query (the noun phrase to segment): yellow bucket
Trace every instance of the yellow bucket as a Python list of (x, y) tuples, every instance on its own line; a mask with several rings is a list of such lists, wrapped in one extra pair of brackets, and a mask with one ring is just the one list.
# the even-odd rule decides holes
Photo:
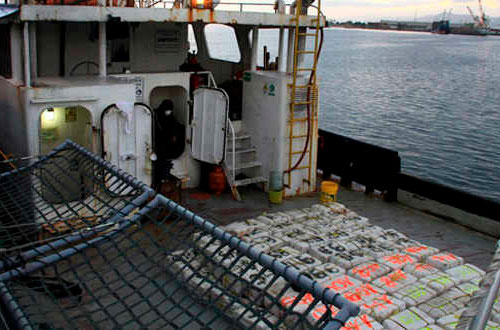
[(332, 181), (323, 181), (321, 184), (321, 191), (320, 198), (321, 202), (325, 203), (332, 202), (336, 202), (337, 198), (337, 193), (339, 188), (338, 184)]
[(276, 204), (281, 204), (282, 202), (283, 191), (281, 190), (279, 191), (269, 190), (269, 199), (271, 203)]

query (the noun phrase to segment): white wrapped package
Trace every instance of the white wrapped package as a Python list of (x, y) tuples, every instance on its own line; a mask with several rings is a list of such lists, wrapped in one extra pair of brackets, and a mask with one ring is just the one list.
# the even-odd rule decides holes
[(382, 321), (388, 318), (393, 315), (398, 313), (404, 310), (406, 306), (404, 302), (389, 295), (384, 294), (376, 297), (369, 302), (361, 304), (361, 313), (367, 314), (371, 316), (378, 321)]
[[(454, 288), (446, 292), (446, 294), (439, 296), (434, 298), (420, 305), (417, 307), (435, 319), (441, 318), (441, 317), (452, 314), (463, 308), (464, 306), (463, 300), (459, 298), (464, 296), (460, 291)], [(454, 299), (454, 297), (459, 297), (457, 302)]]
[(274, 221), (270, 218), (265, 215), (260, 215), (262, 216), (258, 216), (255, 220), (256, 220), (266, 225), (273, 225), (274, 223)]
[(463, 258), (457, 256), (451, 253), (447, 252), (443, 252), (438, 254), (427, 257), (426, 262), (427, 263), (443, 271), (463, 264)]
[(288, 242), (291, 244), (295, 241), (300, 237), (309, 235), (307, 231), (302, 228), (304, 227), (297, 225), (291, 225), (293, 226), (288, 226), (288, 227), (279, 232), (275, 232), (274, 236), (279, 236), (283, 241)]
[(369, 330), (373, 329), (376, 330), (383, 329), (383, 326), (368, 315), (367, 314), (363, 314), (353, 318), (349, 319), (341, 329), (344, 330)]
[(393, 269), (401, 269), (405, 266), (409, 264), (413, 264), (416, 263), (416, 259), (406, 254), (400, 253), (399, 253), (391, 255), (382, 257), (383, 258), (378, 259), (378, 262), (387, 266)]
[(447, 299), (459, 309), (466, 306), (470, 301), (470, 295), (456, 288), (452, 288), (442, 293), (440, 297), (446, 299)]
[(360, 306), (366, 303), (370, 302), (377, 297), (382, 295), (386, 293), (383, 289), (376, 287), (369, 283), (365, 283), (348, 291), (347, 291), (342, 294), (346, 299)]
[[(292, 314), (300, 314), (311, 324), (315, 324), (316, 322), (314, 310), (323, 304), (309, 293), (302, 294), (290, 289), (280, 298), (280, 303), (283, 308), (281, 309), (272, 308), (271, 310), (280, 318), (285, 320), (286, 325), (290, 327), (296, 326), (299, 319), (299, 317)], [(333, 312), (336, 314), (336, 308), (332, 307)], [(300, 321), (299, 324), (303, 324)], [(306, 314), (309, 309), (310, 311)]]
[(327, 203), (323, 203), (323, 205), (329, 208), (331, 213), (342, 214), (344, 214), (348, 212), (348, 210), (343, 204), (335, 202), (329, 202)]
[(303, 253), (297, 256), (293, 256), (282, 261), (285, 265), (291, 266), (295, 268), (300, 271), (304, 271), (314, 266), (321, 265), (322, 263), (320, 260), (306, 253)]
[(371, 256), (376, 259), (379, 259), (383, 257), (393, 255), (398, 253), (398, 249), (397, 248), (388, 246), (384, 244), (375, 243), (375, 244), (364, 247), (362, 249), (364, 253)]
[(343, 293), (348, 291), (352, 291), (357, 287), (361, 286), (362, 282), (346, 275), (342, 275), (331, 279), (329, 279), (325, 281), (320, 282), (320, 284), (324, 285), (325, 287), (330, 288), (337, 292), (338, 293)]
[(262, 236), (255, 237), (251, 243), (254, 247), (261, 250), (266, 252), (280, 247), (286, 244), (285, 243), (285, 242), (273, 235), (260, 235)]
[(265, 306), (270, 306), (273, 302), (271, 297), (277, 297), (283, 292), (285, 287), (287, 287), (288, 283), (283, 277), (277, 276), (269, 270), (262, 272), (250, 272), (244, 276), (248, 282), (248, 287), (246, 293), (252, 300), (258, 305)]
[(236, 260), (231, 259), (224, 260), (219, 266), (215, 268), (214, 273), (216, 279), (224, 288), (235, 295), (240, 296), (247, 291), (248, 284), (252, 279), (250, 275), (261, 272), (263, 267), (259, 264), (246, 257), (243, 257)]
[(410, 275), (405, 273), (399, 269), (392, 272), (373, 281), (372, 280), (372, 284), (383, 289), (389, 293), (393, 293), (398, 291), (412, 284), (416, 283), (417, 279)]
[(320, 218), (322, 214), (323, 213), (319, 210), (311, 207), (312, 208), (306, 208), (300, 209), (305, 213), (306, 213), (308, 218)]
[(472, 282), (466, 282), (459, 284), (456, 286), (459, 290), (468, 295), (471, 296), (477, 291), (478, 291), (480, 287)]
[(365, 254), (361, 249), (357, 251), (341, 252), (336, 252), (331, 256), (330, 261), (346, 269), (349, 269), (363, 263), (368, 262), (373, 260), (373, 257)]
[(300, 222), (305, 219), (308, 215), (307, 213), (299, 209), (293, 209), (295, 210), (290, 210), (282, 212), (291, 218), (293, 222)]
[(385, 275), (389, 273), (391, 269), (385, 265), (374, 262), (367, 262), (354, 267), (350, 270), (348, 272), (349, 275), (365, 282), (370, 282), (375, 279)]
[(420, 242), (407, 238), (400, 238), (395, 240), (394, 241), (393, 239), (392, 244), (398, 248), (402, 249), (406, 247), (408, 247), (415, 246), (420, 244)]
[(307, 252), (311, 251), (314, 246), (317, 245), (325, 244), (326, 243), (326, 239), (320, 236), (316, 235), (309, 234), (307, 235), (297, 237), (295, 241), (289, 242), (294, 248), (303, 252)]
[(278, 247), (270, 249), (267, 253), (268, 254), (273, 257), (281, 261), (290, 257), (299, 255), (302, 253), (301, 252), (288, 246), (280, 246), (282, 247)]
[(436, 274), (430, 275), (420, 279), (419, 281), (425, 285), (429, 287), (435, 291), (439, 294), (451, 288), (456, 285), (455, 281), (449, 275), (442, 273), (438, 273)]
[(328, 307), (324, 304), (320, 302), (314, 308), (309, 314), (308, 312), (307, 320), (313, 325), (318, 323), (325, 314), (325, 313), (329, 312), (331, 317), (335, 317), (338, 312), (338, 309), (332, 305)]
[(277, 223), (293, 223), (293, 219), (288, 215), (282, 212), (276, 212), (274, 213), (264, 214), (264, 216), (272, 220), (273, 224), (272, 222), (273, 225)]
[(349, 240), (353, 237), (352, 236), (349, 232), (342, 229), (335, 228), (331, 227), (321, 227), (323, 228), (323, 232), (322, 236), (327, 240), (336, 242), (340, 242), (344, 241)]
[(325, 245), (321, 245), (316, 245), (311, 247), (309, 251), (310, 254), (315, 257), (323, 261), (324, 262), (330, 262), (331, 260), (332, 255), (338, 251), (334, 250)]
[(316, 265), (305, 270), (300, 273), (304, 275), (315, 281), (321, 282), (330, 279), (334, 278), (345, 273), (343, 269), (333, 264), (319, 264), (321, 265)]
[(323, 215), (332, 213), (332, 209), (326, 206), (327, 205), (319, 204), (315, 204), (311, 206), (311, 208), (319, 212)]
[(410, 285), (395, 292), (394, 291), (394, 296), (399, 299), (405, 302), (408, 307), (412, 307), (418, 305), (427, 301), (437, 296), (436, 292), (428, 287), (418, 282)]
[(434, 319), (428, 316), (426, 313), (415, 307), (412, 307), (408, 309), (391, 317), (383, 322), (384, 329), (395, 330), (411, 330), (424, 329), (429, 326), (435, 323)]
[(484, 277), (485, 273), (484, 271), (473, 265), (469, 264), (465, 264), (460, 266), (454, 267), (444, 271), (454, 279), (456, 283), (461, 283), (470, 281), (476, 278), (480, 278)]
[(256, 229), (261, 227), (265, 225), (261, 223), (258, 225), (253, 225), (246, 223), (247, 221), (251, 223), (254, 222), (258, 222), (254, 219), (250, 219), (244, 222), (235, 222), (225, 226), (220, 227), (220, 228), (229, 233), (238, 237), (242, 237), (249, 234)]
[(353, 233), (354, 236), (369, 237), (375, 239), (384, 232), (384, 228), (368, 223), (362, 227), (357, 230)]
[(426, 257), (437, 254), (440, 251), (437, 249), (429, 246), (423, 245), (417, 245), (413, 246), (405, 247), (402, 252), (411, 256), (415, 258), (419, 261), (424, 261)]
[(421, 278), (431, 275), (441, 273), (441, 271), (434, 267), (428, 264), (424, 263), (417, 263), (413, 264), (407, 264), (403, 269), (406, 273), (410, 274), (415, 277), (420, 279)]

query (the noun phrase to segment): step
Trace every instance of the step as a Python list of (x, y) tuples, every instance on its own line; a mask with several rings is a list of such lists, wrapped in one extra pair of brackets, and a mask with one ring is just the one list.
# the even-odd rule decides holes
[(268, 181), (265, 177), (259, 176), (257, 177), (253, 177), (240, 180), (236, 180), (234, 184), (236, 187), (241, 186), (253, 184), (258, 183), (264, 183)]
[[(250, 139), (251, 137), (252, 136), (245, 134), (241, 134), (243, 135), (236, 135), (235, 137), (235, 141), (240, 140)], [(228, 141), (232, 141), (233, 140), (231, 136), (228, 136)]]
[[(257, 151), (256, 150), (256, 148), (236, 148), (234, 153), (237, 154), (249, 153)], [(232, 155), (232, 148), (229, 146), (227, 153), (231, 153)]]
[[(237, 163), (236, 169), (235, 167), (234, 170), (239, 170), (244, 169), (257, 167), (262, 166), (262, 163), (258, 161), (253, 161), (249, 162), (243, 162)], [(228, 169), (233, 170), (233, 166)]]

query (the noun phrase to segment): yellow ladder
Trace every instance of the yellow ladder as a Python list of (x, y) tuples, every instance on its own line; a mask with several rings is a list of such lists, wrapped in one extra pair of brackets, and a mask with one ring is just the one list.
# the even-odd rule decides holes
[[(312, 166), (315, 155), (313, 155), (312, 148), (315, 144), (314, 140), (318, 133), (317, 117), (318, 113), (318, 96), (317, 77), (316, 73), (319, 53), (319, 35), (321, 27), (321, 0), (317, 0), (317, 15), (313, 22), (315, 23), (314, 27), (305, 28), (300, 26), (300, 18), (302, 11), (302, 0), (296, 1), (294, 38), (293, 71), (293, 79), (289, 87), (291, 87), (291, 93), (289, 131), (289, 146), (288, 175), (288, 187), (292, 188), (292, 172), (298, 170), (303, 170), (308, 169), (308, 175), (307, 180), (304, 179), (308, 185), (308, 190), (303, 192), (311, 192), (316, 187), (312, 187)], [(308, 55), (313, 55), (312, 67), (299, 67), (299, 55), (304, 57)], [(309, 132), (298, 134), (294, 132), (296, 123), (304, 123), (309, 126)], [(296, 115), (296, 111), (306, 106), (309, 110), (309, 116), (304, 117)], [(309, 73), (309, 80), (307, 83), (299, 82), (298, 77), (300, 73)], [(307, 49), (308, 36), (314, 38), (314, 49)], [(294, 150), (294, 143), (298, 141), (303, 141), (302, 145), (300, 150)], [(299, 49), (299, 37), (303, 37), (304, 43), (303, 49)], [(304, 99), (300, 99), (304, 94), (308, 96)], [(305, 157), (309, 160), (304, 164)]]

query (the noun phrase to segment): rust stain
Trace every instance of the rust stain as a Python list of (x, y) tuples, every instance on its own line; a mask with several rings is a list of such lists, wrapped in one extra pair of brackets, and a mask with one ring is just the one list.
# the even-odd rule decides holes
[(213, 23), (214, 21), (215, 23), (214, 16), (214, 10), (212, 9), (210, 9), (209, 17), (209, 21)]
[(188, 10), (188, 22), (193, 22), (193, 10), (194, 9), (190, 8)]

